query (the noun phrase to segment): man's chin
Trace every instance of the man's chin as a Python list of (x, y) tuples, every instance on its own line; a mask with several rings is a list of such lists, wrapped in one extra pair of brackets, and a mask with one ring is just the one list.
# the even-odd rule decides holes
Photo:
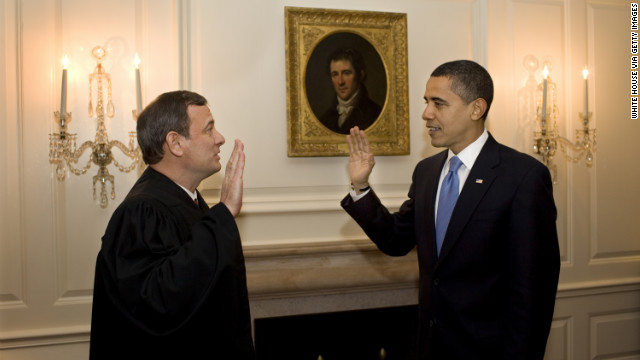
[(338, 92), (338, 96), (341, 100), (346, 101), (350, 99), (353, 95), (345, 92), (344, 93), (340, 92), (339, 94)]
[(213, 165), (209, 172), (208, 177), (221, 171), (222, 165), (220, 163), (216, 163), (218, 164)]
[(438, 148), (445, 147), (444, 142), (439, 139), (435, 138), (434, 136), (430, 134), (431, 140), (431, 145), (434, 147)]

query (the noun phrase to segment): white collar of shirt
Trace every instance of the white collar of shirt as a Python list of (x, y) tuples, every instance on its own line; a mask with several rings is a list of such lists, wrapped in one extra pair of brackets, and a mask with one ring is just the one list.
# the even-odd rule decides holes
[(461, 160), (462, 164), (458, 170), (459, 186), (459, 192), (460, 192), (481, 150), (488, 138), (488, 133), (486, 129), (484, 129), (483, 133), (471, 144), (456, 155), (449, 148), (447, 159), (441, 173), (436, 198), (436, 209), (435, 213), (437, 214), (438, 203), (439, 201), (440, 188), (445, 177), (449, 170), (450, 164), (450, 160), (453, 156), (457, 156)]
[[(486, 142), (488, 138), (488, 133), (486, 128), (481, 135), (471, 144), (457, 154), (457, 157), (461, 160), (468, 175), (468, 173), (473, 166), (482, 148)], [(456, 156), (450, 149), (448, 152), (448, 157), (445, 165), (446, 171), (442, 172), (445, 176), (448, 171), (449, 167), (449, 160), (454, 156)], [(465, 182), (461, 179), (460, 179), (461, 186)]]
[(192, 192), (186, 188), (179, 184), (178, 185), (186, 192), (187, 192), (192, 199), (193, 200), (197, 200), (197, 194), (196, 192)]

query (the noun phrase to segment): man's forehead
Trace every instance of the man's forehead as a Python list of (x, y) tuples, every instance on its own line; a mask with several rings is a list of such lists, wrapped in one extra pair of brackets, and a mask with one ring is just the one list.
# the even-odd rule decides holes
[(442, 76), (440, 77), (430, 77), (426, 84), (426, 90), (425, 95), (432, 93), (444, 94), (445, 93), (452, 93), (451, 89), (452, 79)]
[(208, 105), (196, 105), (192, 104), (187, 107), (187, 113), (190, 119), (192, 124), (196, 121), (200, 123), (204, 123), (205, 124), (213, 121), (213, 117)]
[(187, 112), (190, 113), (198, 113), (202, 114), (207, 113), (211, 113), (210, 109), (208, 105), (203, 105), (191, 104), (187, 106)]
[(349, 68), (353, 67), (350, 60), (346, 59), (337, 59), (331, 61), (330, 65), (333, 69), (334, 65), (336, 67), (340, 66), (345, 67), (349, 67)]

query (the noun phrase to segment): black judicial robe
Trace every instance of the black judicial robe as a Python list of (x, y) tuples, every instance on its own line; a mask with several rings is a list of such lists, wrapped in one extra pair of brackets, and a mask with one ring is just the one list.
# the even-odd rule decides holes
[(186, 192), (171, 180), (153, 169), (147, 168), (120, 206), (115, 210), (102, 239), (102, 247), (97, 257), (91, 328), (90, 359), (255, 359), (254, 355), (244, 261), (239, 234), (235, 220), (225, 205), (221, 203), (209, 208), (198, 193), (200, 207), (196, 206)]

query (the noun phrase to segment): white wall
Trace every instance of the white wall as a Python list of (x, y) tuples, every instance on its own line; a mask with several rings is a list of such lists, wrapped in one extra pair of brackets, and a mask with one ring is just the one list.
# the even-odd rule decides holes
[[(589, 96), (594, 125), (598, 130), (598, 150), (593, 168), (566, 162), (561, 154), (557, 155), (558, 175), (555, 189), (563, 264), (558, 305), (548, 352), (548, 359), (640, 358), (640, 223), (636, 220), (640, 211), (639, 162), (628, 161), (640, 123), (630, 119), (628, 90), (629, 2), (613, 0), (484, 0), (470, 1), (353, 0), (239, 1), (123, 0), (100, 2), (77, 0), (4, 0), (0, 4), (0, 42), (5, 50), (0, 59), (0, 353), (0, 357), (10, 359), (86, 359), (95, 255), (99, 249), (101, 236), (110, 215), (135, 180), (136, 173), (122, 174), (111, 165), (109, 171), (116, 176), (116, 197), (105, 210), (93, 203), (91, 178), (96, 172), (95, 165), (80, 177), (72, 175), (63, 183), (55, 181), (48, 159), (48, 134), (54, 130), (53, 113), (60, 108), (61, 57), (70, 56), (67, 110), (74, 114), (70, 129), (82, 139), (92, 139), (96, 121), (87, 117), (87, 77), (95, 64), (88, 52), (98, 44), (113, 51), (105, 65), (112, 78), (116, 116), (107, 123), (111, 139), (126, 140), (126, 133), (135, 127), (130, 111), (135, 107), (133, 56), (140, 54), (144, 104), (165, 91), (183, 88), (199, 92), (209, 99), (218, 128), (228, 140), (221, 156), (230, 155), (232, 138), (244, 140), (247, 154), (245, 208), (239, 223), (245, 246), (329, 242), (360, 238), (364, 235), (337, 205), (348, 186), (345, 157), (287, 158), (286, 80), (284, 30), (284, 6), (399, 12), (407, 13), (411, 155), (378, 157), (372, 180), (386, 203), (395, 208), (405, 196), (415, 162), (438, 151), (429, 145), (422, 119), (424, 85), (431, 71), (442, 62), (459, 58), (473, 59), (487, 66), (495, 81), (496, 94), (488, 127), (499, 141), (530, 154), (533, 125), (521, 105), (521, 92), (529, 75), (521, 64), (526, 54), (553, 61), (552, 77), (559, 89), (559, 132), (569, 139), (580, 125), (577, 113), (583, 109), (582, 67), (590, 67)], [(221, 175), (215, 175), (200, 186), (208, 201), (215, 202)]]

